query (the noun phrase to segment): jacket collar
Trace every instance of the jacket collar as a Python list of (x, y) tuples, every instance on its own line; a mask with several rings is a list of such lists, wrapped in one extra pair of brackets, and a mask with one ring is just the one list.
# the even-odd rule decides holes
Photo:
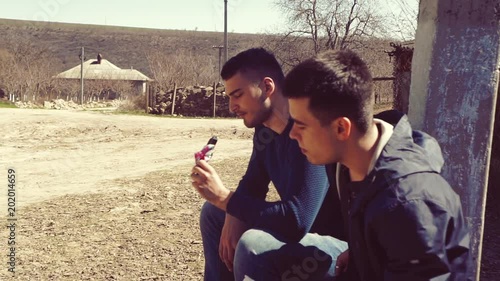
[(444, 163), (439, 145), (435, 139), (423, 132), (417, 131), (413, 131), (406, 115), (400, 113), (396, 111), (388, 111), (375, 116), (395, 126), (391, 136), (383, 148), (374, 165), (371, 171), (364, 180), (366, 185), (351, 205), (351, 214), (353, 215), (362, 210), (374, 196), (382, 190), (388, 188), (394, 183), (403, 177), (414, 173), (429, 172), (439, 173)]

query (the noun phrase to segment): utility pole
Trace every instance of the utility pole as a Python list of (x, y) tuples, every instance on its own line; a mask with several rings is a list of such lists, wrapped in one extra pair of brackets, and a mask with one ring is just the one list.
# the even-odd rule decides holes
[[(220, 81), (221, 66), (221, 62), (222, 50), (226, 48), (225, 47), (220, 45), (218, 46), (212, 46), (212, 48), (217, 49), (218, 49), (219, 52), (218, 69), (217, 81)], [(216, 96), (217, 88), (216, 88), (218, 83), (216, 82), (214, 82), (213, 89), (214, 100), (213, 107), (213, 117), (217, 116), (216, 115)]]
[(82, 106), (83, 104), (83, 99), (84, 87), (84, 83), (83, 74), (84, 68), (83, 66), (85, 57), (84, 56), (84, 47), (82, 47), (81, 50), (80, 58), (81, 60), (81, 90), (80, 101)]
[(212, 48), (217, 49), (219, 50), (219, 54), (218, 67), (218, 80), (220, 80), (221, 66), (221, 61), (222, 51), (225, 47), (221, 45), (217, 46), (212, 46)]
[(226, 63), (228, 59), (228, 47), (227, 28), (227, 0), (224, 0), (224, 63)]

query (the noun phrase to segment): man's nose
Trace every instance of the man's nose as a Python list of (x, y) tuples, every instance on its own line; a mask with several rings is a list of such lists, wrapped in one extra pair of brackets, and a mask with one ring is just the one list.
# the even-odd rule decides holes
[(289, 137), (292, 139), (293, 139), (297, 140), (296, 135), (296, 130), (295, 123), (292, 127), (291, 131), (290, 129)]
[(230, 98), (229, 103), (229, 109), (231, 113), (233, 113), (237, 111), (237, 106)]

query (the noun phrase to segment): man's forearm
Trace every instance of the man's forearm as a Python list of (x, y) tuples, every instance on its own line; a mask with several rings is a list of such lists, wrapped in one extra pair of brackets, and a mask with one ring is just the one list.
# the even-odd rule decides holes
[(226, 190), (213, 200), (211, 201), (214, 201), (209, 203), (211, 203), (215, 206), (222, 210), (226, 212), (228, 203), (234, 193), (233, 191), (227, 190)]

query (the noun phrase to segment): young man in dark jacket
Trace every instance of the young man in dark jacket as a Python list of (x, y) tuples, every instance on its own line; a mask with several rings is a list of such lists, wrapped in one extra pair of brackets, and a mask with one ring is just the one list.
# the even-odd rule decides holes
[[(282, 95), (283, 73), (279, 64), (272, 54), (261, 48), (245, 50), (232, 58), (224, 65), (221, 75), (224, 80), (231, 110), (239, 116), (247, 127), (255, 129), (253, 151), (246, 171), (234, 192), (224, 186), (214, 168), (205, 161), (199, 161), (192, 171), (193, 186), (208, 202), (203, 205), (200, 220), (205, 259), (205, 280), (324, 280), (334, 276), (336, 257), (347, 248), (347, 244), (341, 240), (344, 232), (338, 197), (335, 190), (330, 190), (324, 166), (311, 165), (301, 152), (297, 142), (288, 136), (293, 122), (289, 119), (288, 102)], [(265, 198), (272, 180), (281, 199), (276, 202), (266, 202)]]
[(290, 134), (291, 138), (296, 139), (307, 158), (312, 164), (325, 164), (334, 163), (330, 181), (336, 183), (348, 226), (348, 237), (349, 249), (337, 259), (338, 274), (349, 280), (375, 281), (386, 280), (467, 280), (469, 272), (469, 235), (465, 222), (459, 197), (440, 174), (444, 161), (437, 141), (425, 133), (413, 131), (406, 116), (394, 111), (385, 112), (373, 117), (374, 99), (371, 74), (363, 61), (352, 50), (325, 52), (296, 66), (286, 77), (284, 91), (285, 96), (289, 98), (290, 113), (295, 122)]

